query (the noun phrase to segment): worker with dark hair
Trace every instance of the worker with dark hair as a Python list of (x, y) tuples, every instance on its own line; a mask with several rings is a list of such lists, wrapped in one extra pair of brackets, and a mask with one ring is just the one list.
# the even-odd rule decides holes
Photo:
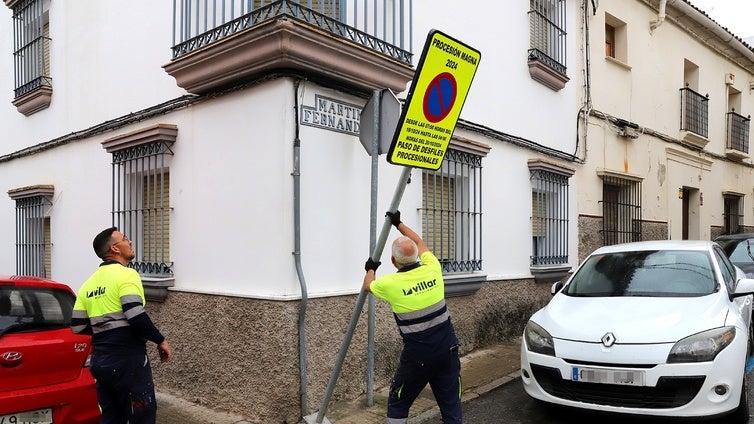
[(102, 231), (94, 238), (93, 247), (96, 254), (103, 261), (93, 275), (81, 286), (73, 311), (71, 325), (73, 333), (92, 334), (91, 372), (96, 380), (96, 388), (102, 415), (101, 424), (155, 424), (157, 407), (151, 368), (146, 351), (146, 340), (156, 343), (160, 359), (164, 362), (172, 358), (172, 350), (165, 338), (155, 326), (146, 312), (144, 291), (139, 273), (126, 265), (135, 257), (131, 241), (114, 226)]

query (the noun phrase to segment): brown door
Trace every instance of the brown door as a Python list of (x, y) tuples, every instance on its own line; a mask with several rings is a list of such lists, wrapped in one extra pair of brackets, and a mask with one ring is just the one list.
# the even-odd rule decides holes
[(689, 213), (690, 191), (689, 189), (684, 187), (682, 190), (682, 240), (689, 240)]

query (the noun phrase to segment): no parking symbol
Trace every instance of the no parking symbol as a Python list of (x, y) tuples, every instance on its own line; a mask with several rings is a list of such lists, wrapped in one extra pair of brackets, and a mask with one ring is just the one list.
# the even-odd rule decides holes
[(389, 163), (436, 170), (440, 167), (481, 57), (478, 51), (438, 31), (432, 30), (429, 34), (413, 81), (387, 156)]

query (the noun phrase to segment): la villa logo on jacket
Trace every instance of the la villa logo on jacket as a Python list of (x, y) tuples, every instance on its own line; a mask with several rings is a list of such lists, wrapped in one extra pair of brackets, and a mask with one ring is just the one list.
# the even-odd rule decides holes
[(407, 290), (403, 288), (403, 295), (408, 296), (413, 294), (417, 294), (422, 291), (432, 288), (436, 285), (436, 279), (428, 281), (423, 281), (419, 283), (415, 286)]
[(87, 292), (87, 298), (97, 297), (101, 296), (105, 294), (106, 288), (104, 287), (98, 287), (97, 289), (90, 291)]

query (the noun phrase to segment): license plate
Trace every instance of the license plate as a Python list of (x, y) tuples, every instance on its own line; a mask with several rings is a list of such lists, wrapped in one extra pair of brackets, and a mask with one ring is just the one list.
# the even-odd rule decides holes
[(607, 384), (639, 386), (643, 386), (645, 374), (644, 371), (601, 369), (574, 367), (572, 369), (572, 381)]
[(5, 415), (0, 415), (0, 424), (53, 424), (52, 415), (52, 409), (50, 408), (22, 412)]

